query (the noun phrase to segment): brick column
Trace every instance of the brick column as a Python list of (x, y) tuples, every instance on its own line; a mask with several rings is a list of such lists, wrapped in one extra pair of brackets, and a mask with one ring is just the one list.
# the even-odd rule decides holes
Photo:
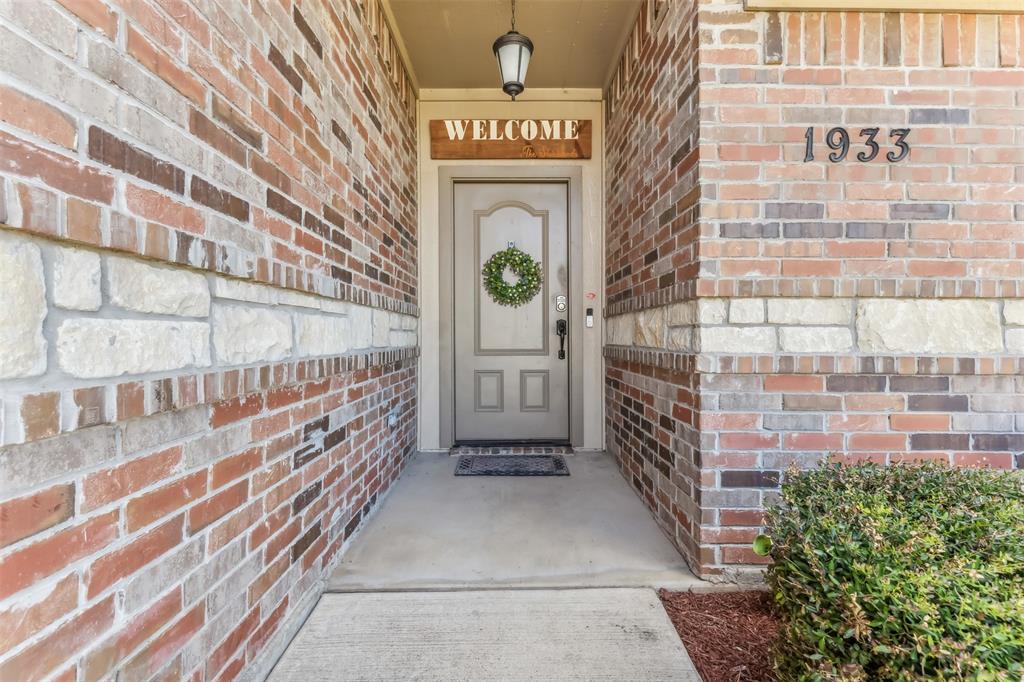
[[(695, 83), (699, 128), (697, 148), (698, 240), (652, 254), (648, 267), (697, 263), (689, 270), (676, 270), (675, 292), (665, 279), (632, 299), (632, 308), (611, 297), (608, 356), (624, 353), (620, 346), (659, 348), (692, 367), (698, 378), (676, 383), (685, 401), (670, 406), (699, 412), (697, 418), (663, 423), (675, 460), (660, 477), (651, 475), (648, 500), (677, 500), (671, 480), (699, 480), (699, 510), (670, 525), (665, 514), (658, 514), (697, 569), (707, 577), (732, 580), (756, 575), (758, 559), (748, 548), (786, 466), (812, 466), (824, 456), (892, 462), (908, 459), (938, 459), (955, 464), (1023, 468), (1024, 308), (1024, 117), (1024, 17), (1016, 16), (836, 13), (747, 13), (737, 0), (671, 4), (661, 26), (620, 74), (631, 73), (611, 111), (609, 156), (641, 173), (649, 166), (629, 147), (652, 124), (665, 132), (651, 153), (665, 164), (693, 138), (673, 123), (678, 99), (647, 116), (638, 110), (618, 117), (647, 84), (693, 60), (668, 47), (670, 32), (689, 32), (695, 11), (699, 41)], [(831, 161), (825, 135), (836, 126), (846, 129), (852, 143), (846, 159)], [(620, 200), (644, 195), (628, 183), (609, 196), (611, 216)], [(657, 185), (658, 196), (677, 202), (686, 192), (667, 180)], [(906, 128), (910, 154), (897, 162), (899, 131)], [(812, 128), (814, 160), (805, 163), (805, 133)], [(868, 141), (873, 127), (880, 150), (871, 161)], [(696, 548), (678, 532), (681, 527), (695, 528)], [(636, 259), (625, 276), (644, 281)], [(609, 433), (609, 448), (621, 454), (620, 439)], [(611, 244), (622, 228), (611, 224)]]

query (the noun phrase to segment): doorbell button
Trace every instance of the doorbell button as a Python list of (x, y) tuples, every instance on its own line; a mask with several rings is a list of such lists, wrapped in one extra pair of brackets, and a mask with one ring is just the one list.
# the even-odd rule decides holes
[(593, 308), (587, 308), (585, 318), (585, 326), (591, 329), (594, 325), (594, 319)]

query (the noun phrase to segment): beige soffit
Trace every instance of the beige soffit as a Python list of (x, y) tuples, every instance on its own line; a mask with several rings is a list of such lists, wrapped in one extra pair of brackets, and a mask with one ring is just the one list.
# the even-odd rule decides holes
[[(491, 46), (495, 38), (509, 30), (509, 0), (384, 0), (387, 13), (393, 22), (403, 54), (407, 55), (419, 89), (446, 89), (501, 88)], [(601, 88), (610, 69), (620, 55), (643, 0), (517, 0), (517, 29), (532, 39), (536, 47), (527, 77), (526, 88), (569, 89)]]
[(888, 11), (993, 13), (1009, 14), (1024, 13), (1024, 0), (745, 0), (745, 7), (749, 10), (780, 10), (859, 11)]
[[(420, 88), (419, 97), (420, 101), (453, 102), (473, 101), (490, 102), (506, 102), (510, 98), (497, 87), (493, 86), (489, 88), (453, 89)], [(522, 102), (561, 101), (601, 101), (604, 92), (598, 88), (567, 88), (563, 89), (545, 88), (528, 88), (516, 100)]]
[(379, 0), (382, 9), (392, 37), (406, 71), (412, 83), (414, 91), (418, 94), (420, 87), (417, 76), (400, 31), (399, 31), (395, 17), (392, 9), (390, 0)]

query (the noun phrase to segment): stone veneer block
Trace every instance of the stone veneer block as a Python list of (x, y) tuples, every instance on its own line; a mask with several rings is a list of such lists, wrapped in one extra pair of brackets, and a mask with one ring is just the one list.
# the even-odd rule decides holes
[(853, 344), (853, 337), (850, 329), (843, 327), (784, 327), (779, 330), (781, 350), (788, 352), (806, 353), (825, 352), (840, 352), (850, 350)]
[(769, 353), (777, 350), (777, 342), (774, 327), (704, 327), (699, 329), (700, 347), (700, 352), (745, 353)]
[(931, 353), (982, 353), (1003, 351), (1003, 334), (997, 302), (977, 300), (907, 300), (869, 299), (859, 302), (857, 316), (858, 343), (862, 352)]
[(1010, 329), (1006, 330), (1006, 348), (1008, 352), (1019, 354), (1024, 354), (1024, 328), (1019, 329)]
[(243, 364), (280, 360), (290, 356), (292, 348), (292, 324), (288, 313), (259, 308), (219, 305), (214, 307), (212, 317), (213, 340), (217, 362), (228, 364)]
[(392, 330), (389, 337), (391, 346), (399, 348), (412, 347), (416, 345), (416, 336), (415, 332), (396, 330)]
[(631, 345), (633, 337), (633, 330), (635, 322), (633, 313), (628, 313), (608, 318), (606, 322), (606, 333), (607, 343), (611, 345)]
[(338, 315), (349, 316), (352, 304), (346, 301), (326, 298), (321, 298), (319, 301), (319, 308), (325, 312)]
[(360, 350), (370, 348), (373, 341), (373, 309), (364, 306), (352, 305), (349, 310), (350, 316), (350, 342), (352, 348)]
[(203, 322), (136, 320), (73, 319), (62, 322), (57, 332), (58, 361), (61, 369), (73, 377), (84, 378), (117, 377), (126, 374), (140, 374), (192, 367), (205, 367), (210, 365), (209, 325)]
[(763, 324), (765, 321), (765, 304), (764, 299), (733, 299), (729, 305), (728, 319), (730, 323), (741, 324)]
[(704, 324), (723, 324), (726, 320), (726, 314), (728, 302), (726, 299), (699, 299), (697, 307), (697, 318), (699, 323)]
[(278, 302), (282, 305), (286, 305), (316, 309), (320, 309), (320, 299), (312, 295), (289, 290), (282, 290), (278, 292)]
[(38, 246), (10, 235), (0, 234), (0, 341), (0, 379), (36, 376), (45, 372), (47, 343), (42, 334), (42, 327), (47, 311), (41, 254)]
[(135, 260), (121, 257), (110, 257), (107, 261), (107, 276), (110, 300), (113, 305), (126, 309), (139, 312), (201, 317), (209, 314), (210, 302), (209, 288), (205, 277), (200, 274), (183, 270), (155, 266)]
[(372, 326), (373, 330), (372, 341), (372, 346), (379, 348), (387, 347), (390, 342), (390, 316), (387, 310), (374, 309), (372, 315)]
[(605, 344), (608, 345), (617, 345), (617, 338), (620, 334), (621, 321), (622, 315), (606, 317), (604, 326)]
[(676, 303), (667, 307), (667, 318), (666, 323), (668, 327), (687, 326), (695, 325), (697, 318), (697, 307), (695, 301), (688, 301), (680, 303)]
[(664, 348), (665, 338), (665, 311), (663, 307), (648, 309), (638, 312), (635, 319), (633, 343), (639, 347)]
[(304, 314), (296, 313), (294, 317), (295, 329), (295, 351), (300, 356), (311, 356), (336, 355), (345, 353), (349, 347), (350, 326), (348, 318), (314, 314)]
[(102, 303), (101, 284), (101, 263), (99, 254), (89, 251), (70, 248), (58, 248), (54, 259), (53, 282), (53, 294), (54, 304), (58, 307), (72, 310), (95, 311), (99, 309)]
[(691, 352), (695, 350), (693, 341), (694, 337), (694, 327), (674, 327), (668, 329), (667, 340), (667, 348), (670, 350)]
[(243, 281), (216, 277), (213, 282), (213, 296), (219, 298), (258, 303), (270, 305), (278, 303), (277, 292), (273, 287)]
[(851, 299), (774, 298), (767, 301), (767, 319), (769, 323), (784, 324), (819, 325), (842, 325), (849, 324), (852, 318), (853, 307)]
[(1004, 317), (1007, 324), (1014, 325), (1024, 326), (1024, 300), (1007, 300), (1004, 304)]

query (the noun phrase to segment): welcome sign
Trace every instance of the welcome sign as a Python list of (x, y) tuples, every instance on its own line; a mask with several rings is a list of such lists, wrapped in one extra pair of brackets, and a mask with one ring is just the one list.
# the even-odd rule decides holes
[(592, 137), (591, 120), (573, 119), (441, 119), (429, 121), (432, 159), (591, 159)]

